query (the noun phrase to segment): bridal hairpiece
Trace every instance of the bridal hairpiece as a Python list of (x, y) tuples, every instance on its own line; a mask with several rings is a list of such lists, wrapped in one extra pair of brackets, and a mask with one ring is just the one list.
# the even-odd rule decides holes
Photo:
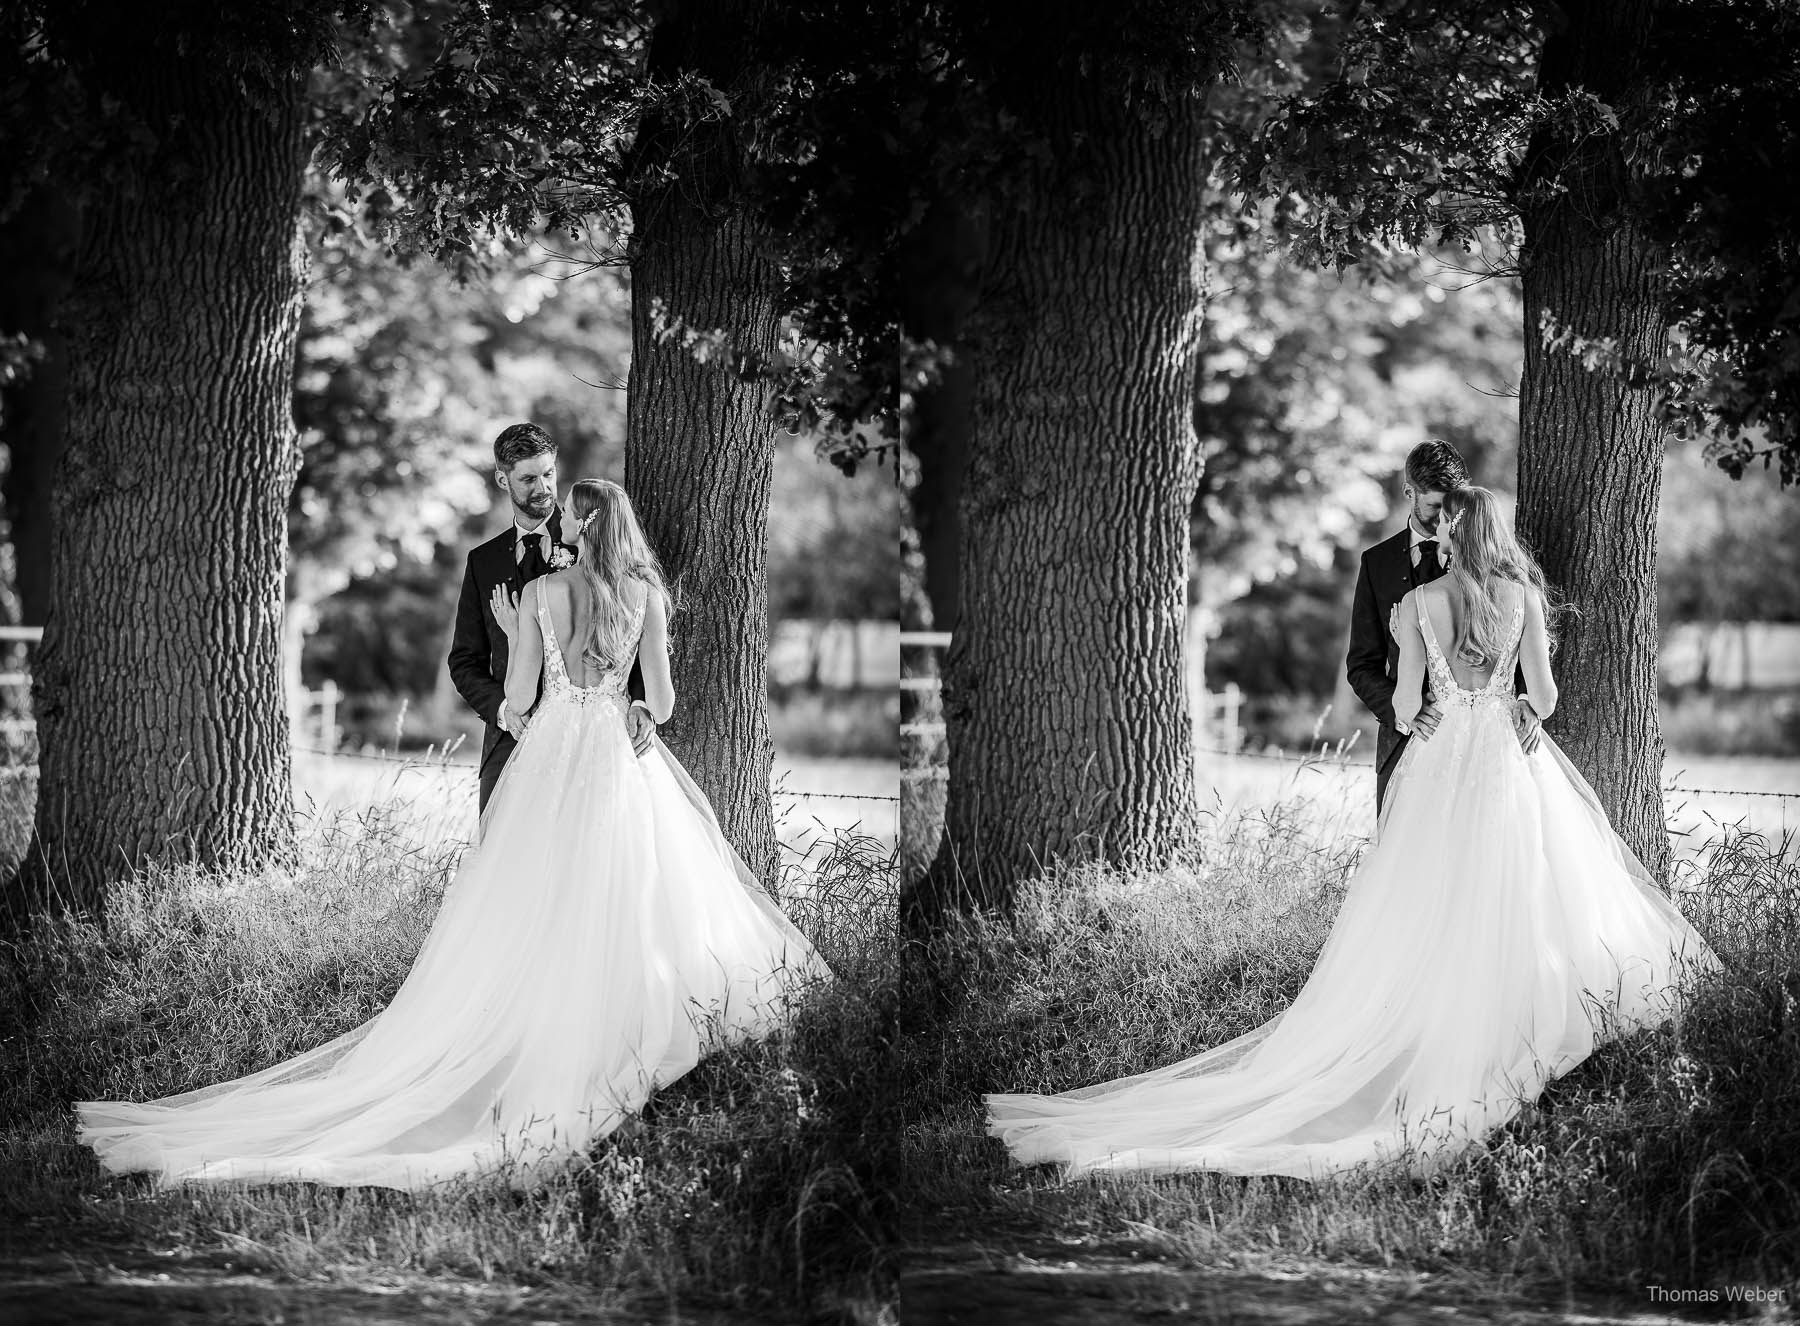
[(577, 523), (576, 530), (578, 535), (584, 533), (587, 528), (593, 521), (599, 513), (599, 508), (595, 508), (586, 515)]

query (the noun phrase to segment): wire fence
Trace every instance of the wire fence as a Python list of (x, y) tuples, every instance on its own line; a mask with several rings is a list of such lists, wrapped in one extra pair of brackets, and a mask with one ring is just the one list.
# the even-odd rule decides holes
[[(476, 776), (474, 766), (460, 766), (439, 756), (407, 756), (396, 753), (375, 753), (347, 750), (331, 750), (294, 744), (291, 748), (294, 752), (333, 758), (346, 758), (406, 767), (423, 767), (466, 768), (470, 777)], [(777, 795), (801, 799), (896, 804), (902, 799), (896, 795), (841, 793), (781, 786), (774, 789)], [(19, 777), (36, 770), (34, 764), (19, 764), (0, 767), (0, 777)]]
[[(374, 752), (347, 750), (334, 750), (297, 744), (290, 746), (294, 752), (333, 758), (345, 758), (414, 767), (435, 766), (447, 768), (464, 767), (473, 776), (474, 766), (460, 766), (438, 754), (404, 755), (394, 752)], [(822, 800), (861, 801), (884, 803), (898, 803), (900, 797), (875, 794), (837, 793), (779, 787), (775, 791), (784, 796)]]
[[(1196, 747), (1196, 752), (1225, 756), (1236, 759), (1256, 759), (1295, 764), (1328, 764), (1341, 762), (1339, 754), (1329, 751), (1310, 753), (1232, 750), (1216, 747)], [(1700, 787), (1672, 783), (1662, 789), (1664, 795), (1678, 793), (1800, 801), (1800, 792)], [(949, 769), (941, 764), (902, 770), (902, 784), (947, 782)]]
[[(1704, 787), (1672, 784), (1661, 789), (1666, 794), (1677, 793), (1800, 801), (1800, 792)], [(335, 758), (346, 758), (413, 766), (449, 763), (430, 758), (350, 751), (329, 751), (318, 748), (295, 746), (294, 751)], [(893, 804), (902, 801), (903, 797), (880, 794), (837, 793), (782, 787), (777, 789), (781, 795), (805, 799), (870, 802)], [(1227, 751), (1216, 748), (1198, 748), (1206, 753), (1225, 755), (1240, 759), (1259, 759), (1290, 763), (1330, 762), (1331, 757), (1252, 751)], [(901, 784), (948, 782), (948, 766), (933, 766), (900, 770)], [(0, 777), (18, 777), (35, 770), (33, 765), (0, 766)]]

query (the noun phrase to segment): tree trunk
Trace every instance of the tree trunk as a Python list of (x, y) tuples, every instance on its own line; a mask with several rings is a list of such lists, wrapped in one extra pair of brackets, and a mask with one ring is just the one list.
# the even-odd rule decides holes
[[(658, 334), (654, 306), (680, 327), (703, 332), (723, 331), (739, 349), (766, 356), (775, 349), (780, 273), (737, 201), (743, 160), (729, 119), (693, 125), (647, 122), (637, 148), (652, 180), (635, 199), (631, 259), (633, 346), (628, 395), (626, 485), (669, 576), (678, 607), (670, 631), (676, 710), (661, 734), (709, 799), (727, 837), (757, 875), (773, 883), (780, 867), (770, 799), (773, 749), (768, 721), (766, 666), (769, 642), (767, 527), (777, 433), (763, 385), (741, 381), (723, 363), (701, 363), (679, 337)], [(744, 81), (732, 26), (752, 19), (757, 6), (677, 4), (664, 8), (652, 39), (650, 70), (654, 78), (694, 70), (732, 91)], [(674, 179), (655, 178), (666, 167)]]
[(935, 631), (954, 632), (960, 611), (960, 506), (971, 444), (975, 390), (974, 368), (962, 344), (965, 323), (974, 306), (987, 242), (986, 226), (978, 210), (941, 198), (930, 209), (911, 249), (902, 256), (901, 311), (908, 336), (949, 348), (950, 356), (935, 383), (911, 395), (906, 410), (906, 442), (919, 466), (907, 496), (924, 563), (924, 590), (930, 602)]
[(92, 206), (68, 311), (69, 376), (67, 442), (53, 494), (55, 593), (34, 684), (41, 757), (36, 833), (23, 880), (34, 900), (97, 908), (105, 883), (154, 860), (221, 864), (257, 858), (292, 843), (290, 768), (280, 654), (286, 508), (298, 461), (289, 401), (305, 261), (297, 218), (306, 156), (302, 81), (290, 78), (278, 93), (251, 105), (235, 80), (198, 62), (160, 62), (137, 74), (131, 99), (160, 134), (156, 152)]
[(81, 220), (76, 207), (58, 191), (40, 187), (0, 229), (0, 269), (8, 274), (0, 286), (0, 334), (24, 333), (43, 346), (43, 356), (32, 365), (29, 374), (6, 389), (0, 411), (0, 436), (7, 448), (7, 466), (3, 481), (8, 533), (13, 546), (21, 622), (42, 626), (51, 604), (51, 486), (64, 441), (66, 348), (55, 318), (69, 287)]
[[(1522, 283), (1526, 333), (1520, 404), (1518, 529), (1551, 580), (1579, 612), (1564, 621), (1555, 666), (1561, 701), (1547, 728), (1595, 789), (1617, 832), (1653, 873), (1665, 874), (1670, 856), (1660, 786), (1663, 750), (1657, 702), (1656, 548), (1664, 436), (1650, 391), (1618, 372), (1588, 368), (1572, 350), (1545, 344), (1547, 331), (1563, 331), (1587, 341), (1611, 341), (1626, 365), (1656, 362), (1666, 343), (1660, 256), (1631, 223), (1627, 201), (1630, 168), (1620, 134), (1583, 136), (1574, 146), (1540, 141), (1527, 162)], [(1638, 92), (1652, 6), (1642, 0), (1593, 0), (1562, 6), (1569, 22), (1546, 41), (1539, 84), (1548, 97), (1584, 86), (1628, 118)], [(1561, 178), (1567, 189), (1533, 189), (1549, 178)]]
[(1003, 903), (1017, 879), (1056, 858), (1148, 859), (1174, 842), (1195, 816), (1192, 749), (1181, 676), (1189, 511), (1200, 470), (1190, 410), (1199, 327), (1204, 163), (1196, 116), (1177, 115), (1158, 133), (1088, 83), (1046, 72), (1042, 93), (1054, 164), (1034, 168), (991, 225), (991, 251), (968, 349), (975, 382), (973, 445), (961, 505), (961, 612), (943, 676), (951, 768), (945, 833), (923, 906)]

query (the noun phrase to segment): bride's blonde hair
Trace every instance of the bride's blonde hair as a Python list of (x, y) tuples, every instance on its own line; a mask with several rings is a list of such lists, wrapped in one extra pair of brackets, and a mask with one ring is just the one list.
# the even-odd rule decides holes
[(641, 528), (627, 494), (621, 486), (609, 480), (579, 480), (571, 488), (569, 509), (576, 522), (580, 553), (575, 566), (588, 593), (591, 618), (589, 637), (582, 645), (581, 656), (598, 670), (626, 669), (636, 640), (630, 629), (636, 619), (624, 591), (630, 581), (640, 582), (646, 595), (661, 595), (666, 611), (667, 596), (662, 569)]
[(1449, 489), (1443, 499), (1442, 520), (1452, 528), (1455, 552), (1447, 575), (1464, 608), (1451, 649), (1470, 668), (1495, 667), (1510, 641), (1506, 633), (1511, 621), (1497, 591), (1499, 581), (1512, 581), (1538, 594), (1545, 605), (1547, 625), (1555, 608), (1540, 567), (1517, 539), (1503, 516), (1499, 500), (1491, 490), (1473, 485)]

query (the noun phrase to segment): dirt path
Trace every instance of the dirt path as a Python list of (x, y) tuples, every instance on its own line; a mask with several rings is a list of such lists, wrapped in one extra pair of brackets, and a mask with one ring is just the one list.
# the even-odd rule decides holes
[(89, 1250), (0, 1258), (0, 1322), (8, 1326), (333, 1326), (479, 1326), (486, 1323), (530, 1323), (534, 1326), (599, 1323), (609, 1326), (766, 1326), (760, 1319), (708, 1310), (685, 1311), (664, 1305), (636, 1310), (601, 1309), (579, 1289), (553, 1286), (538, 1287), (421, 1277), (395, 1278), (357, 1285), (296, 1283), (181, 1254), (121, 1253)]
[[(1635, 1304), (1590, 1301), (1526, 1304), (1478, 1281), (1378, 1269), (1293, 1265), (1255, 1273), (1202, 1271), (1126, 1256), (1070, 1249), (1069, 1256), (1041, 1248), (1028, 1252), (963, 1245), (918, 1250), (906, 1259), (899, 1284), (903, 1326), (1097, 1326), (1139, 1322), (1243, 1323), (1247, 1326), (1339, 1326), (1362, 1321), (1410, 1326), (1454, 1322), (1490, 1323), (1494, 1326), (1548, 1326), (1552, 1323), (1580, 1323), (1584, 1326), (1674, 1326), (1694, 1320), (1668, 1314), (1645, 1299)], [(1764, 1322), (1792, 1322), (1790, 1314), (1760, 1318)]]

